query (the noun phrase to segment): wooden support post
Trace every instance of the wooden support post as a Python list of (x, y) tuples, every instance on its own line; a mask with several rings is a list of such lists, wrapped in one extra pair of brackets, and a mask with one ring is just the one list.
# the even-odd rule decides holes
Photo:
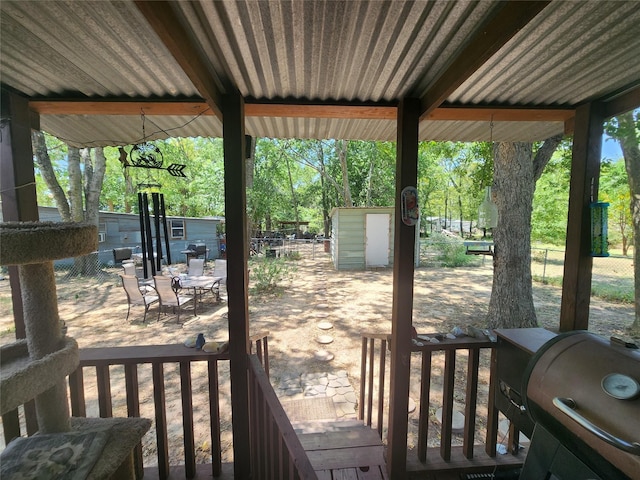
[[(3, 221), (39, 221), (31, 139), (31, 125), (30, 112), (28, 108), (28, 99), (2, 89), (0, 102), (2, 122), (0, 126), (0, 197), (2, 205)], [(26, 338), (20, 287), (17, 266), (9, 266), (9, 275), (12, 297), (16, 338)]]
[[(39, 128), (39, 125), (33, 125), (34, 115), (28, 108), (28, 99), (2, 89), (0, 103), (2, 123), (0, 125), (0, 198), (2, 206), (3, 221), (39, 221), (31, 137), (31, 128)], [(8, 266), (16, 338), (26, 338), (22, 297), (17, 266)], [(24, 405), (28, 435), (33, 435), (38, 429), (34, 399)], [(35, 117), (35, 124), (39, 122), (39, 117)]]
[(229, 343), (232, 408), (234, 462), (234, 479), (249, 479), (251, 474), (248, 383), (248, 357), (250, 350), (249, 331), (247, 257), (248, 246), (246, 229), (245, 148), (244, 103), (241, 95), (237, 92), (223, 97), (222, 105), (223, 115), (223, 126), (225, 205), (227, 256), (228, 267), (227, 273)]
[(406, 473), (407, 433), (411, 345), (415, 240), (415, 226), (408, 226), (403, 223), (401, 217), (401, 191), (408, 186), (417, 186), (418, 130), (420, 111), (420, 99), (403, 99), (398, 108), (398, 130), (396, 176), (395, 228), (394, 251), (392, 322), (391, 357), (390, 370), (391, 390), (387, 458), (387, 465), (390, 478), (404, 478)]
[(568, 218), (560, 322), (560, 331), (583, 330), (588, 329), (589, 306), (590, 302), (593, 259), (590, 254), (591, 249), (590, 203), (598, 198), (601, 149), (604, 119), (601, 104), (586, 104), (576, 108), (570, 187)]

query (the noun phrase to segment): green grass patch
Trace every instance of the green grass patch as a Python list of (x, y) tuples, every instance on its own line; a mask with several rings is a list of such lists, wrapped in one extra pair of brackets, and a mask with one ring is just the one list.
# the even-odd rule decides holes
[[(634, 296), (633, 285), (627, 285), (626, 282), (612, 283), (593, 283), (592, 285), (591, 296), (614, 302), (633, 304), (634, 300)], [(558, 287), (562, 287), (562, 277), (547, 277), (543, 280), (541, 276), (534, 275), (533, 280), (539, 283)]]

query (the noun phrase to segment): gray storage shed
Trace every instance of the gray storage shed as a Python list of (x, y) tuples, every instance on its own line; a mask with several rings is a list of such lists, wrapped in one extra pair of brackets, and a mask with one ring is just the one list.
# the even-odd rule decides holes
[(360, 269), (386, 267), (393, 265), (394, 213), (394, 207), (343, 207), (333, 209), (331, 213), (332, 223), (331, 248), (332, 261), (336, 269)]

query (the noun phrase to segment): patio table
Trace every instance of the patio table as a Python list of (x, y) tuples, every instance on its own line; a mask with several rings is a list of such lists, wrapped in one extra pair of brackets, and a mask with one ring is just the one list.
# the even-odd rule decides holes
[(218, 283), (222, 280), (222, 277), (205, 275), (199, 276), (182, 276), (181, 274), (180, 279), (181, 287), (189, 290), (193, 289), (194, 295), (194, 315), (195, 313), (195, 309), (200, 297), (200, 301), (204, 291), (210, 290)]

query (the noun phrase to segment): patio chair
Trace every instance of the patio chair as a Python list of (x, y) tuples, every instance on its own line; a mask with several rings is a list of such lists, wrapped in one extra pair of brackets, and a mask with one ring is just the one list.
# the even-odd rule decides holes
[(143, 322), (146, 322), (146, 315), (151, 305), (159, 301), (158, 295), (153, 294), (150, 292), (143, 292), (139, 286), (137, 277), (134, 275), (121, 275), (123, 287), (127, 295), (128, 303), (128, 309), (127, 316), (125, 321), (128, 321), (131, 305), (143, 305), (145, 308)]
[(215, 289), (216, 299), (220, 302), (220, 294), (219, 290), (220, 286), (224, 284), (226, 287), (227, 279), (227, 259), (215, 259), (214, 264), (214, 269), (213, 276), (217, 277), (221, 277), (221, 279), (213, 288)]
[[(154, 285), (160, 301), (160, 306), (158, 314), (158, 322), (160, 317), (160, 312), (163, 307), (172, 306), (175, 312), (177, 307), (177, 321), (179, 324), (180, 318), (180, 313), (184, 305), (194, 300), (193, 295), (180, 295), (178, 289), (177, 291), (172, 288), (172, 278), (167, 276), (154, 276)], [(194, 316), (195, 314), (195, 301), (194, 303)]]
[(193, 276), (204, 276), (204, 265), (205, 259), (191, 258), (188, 265), (188, 275)]
[(132, 276), (136, 276), (137, 278), (136, 272), (136, 268), (134, 263), (123, 263), (122, 266), (124, 271), (124, 275)]

